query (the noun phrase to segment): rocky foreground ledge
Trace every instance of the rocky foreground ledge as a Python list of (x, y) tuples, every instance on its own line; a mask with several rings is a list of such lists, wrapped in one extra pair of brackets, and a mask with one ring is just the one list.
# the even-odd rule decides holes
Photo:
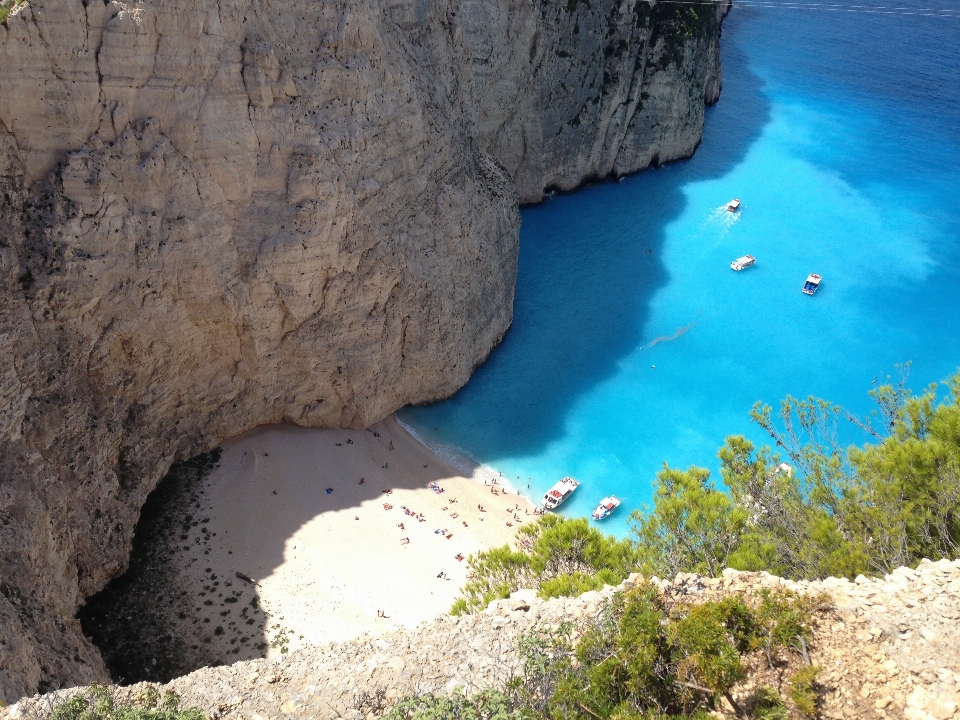
[[(366, 636), (351, 642), (304, 648), (278, 660), (255, 660), (228, 666), (202, 669), (159, 688), (178, 692), (186, 705), (202, 708), (210, 718), (313, 718), (359, 720), (378, 716), (402, 695), (418, 692), (470, 691), (499, 686), (521, 668), (516, 648), (519, 637), (529, 630), (570, 620), (580, 628), (595, 615), (613, 593), (633, 585), (640, 577), (633, 576), (618, 587), (574, 597), (540, 601), (532, 591), (521, 590), (507, 600), (494, 602), (481, 614), (463, 617), (442, 616), (421, 626), (376, 637)], [(710, 600), (733, 593), (782, 588), (800, 593), (826, 594), (833, 600), (820, 611), (809, 650), (812, 662), (823, 667), (821, 716), (828, 718), (905, 718), (909, 720), (947, 720), (960, 717), (960, 560), (923, 561), (916, 570), (901, 568), (883, 578), (794, 582), (766, 574), (727, 570), (717, 580), (683, 573), (671, 581), (654, 580), (671, 600)], [(0, 713), (9, 720), (48, 717), (53, 707), (73, 690), (24, 699)], [(136, 698), (146, 686), (141, 684), (117, 690), (122, 697)]]

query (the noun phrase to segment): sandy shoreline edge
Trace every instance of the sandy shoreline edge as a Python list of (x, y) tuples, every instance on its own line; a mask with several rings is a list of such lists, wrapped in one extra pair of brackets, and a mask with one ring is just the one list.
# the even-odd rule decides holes
[(426, 438), (409, 424), (401, 420), (395, 413), (392, 418), (399, 428), (437, 457), (442, 462), (457, 469), (463, 477), (485, 485), (496, 485), (509, 494), (523, 496), (532, 507), (536, 506), (528, 497), (523, 495), (522, 491), (495, 469), (472, 458), (462, 450), (446, 443)]

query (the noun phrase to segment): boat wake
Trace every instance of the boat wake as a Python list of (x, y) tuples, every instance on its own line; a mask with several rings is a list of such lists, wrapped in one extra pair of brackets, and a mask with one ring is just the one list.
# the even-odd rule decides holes
[(654, 339), (644, 347), (640, 349), (648, 349), (659, 343), (672, 341), (680, 337), (697, 324), (695, 321), (685, 326), (680, 327), (672, 336), (660, 336)]
[(725, 230), (734, 226), (739, 220), (741, 216), (741, 212), (730, 212), (725, 204), (714, 209), (708, 217), (708, 225), (718, 224)]

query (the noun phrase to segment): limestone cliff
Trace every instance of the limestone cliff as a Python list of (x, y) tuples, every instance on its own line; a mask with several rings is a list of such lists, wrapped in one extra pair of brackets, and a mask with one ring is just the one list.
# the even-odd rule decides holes
[(718, 28), (724, 2), (695, 9), (636, 1), (384, 0), (134, 0), (31, 0), (12, 10), (0, 32), (0, 701), (106, 675), (101, 661), (73, 618), (77, 604), (124, 570), (139, 509), (170, 463), (258, 425), (285, 420), (312, 426), (366, 426), (407, 403), (430, 402), (453, 394), (502, 337), (511, 322), (518, 243), (518, 200), (537, 201), (545, 188), (569, 189), (593, 178), (628, 172), (691, 153), (700, 139), (704, 104), (719, 93)]
[(715, 6), (616, 0), (546, 0), (542, 2), (464, 0), (462, 13), (478, 106), (477, 130), (484, 148), (504, 164), (516, 181), (521, 202), (538, 202), (546, 190), (570, 191), (588, 181), (634, 172), (691, 155), (701, 139), (705, 106), (718, 100), (720, 89), (719, 25), (730, 1), (720, 0)]

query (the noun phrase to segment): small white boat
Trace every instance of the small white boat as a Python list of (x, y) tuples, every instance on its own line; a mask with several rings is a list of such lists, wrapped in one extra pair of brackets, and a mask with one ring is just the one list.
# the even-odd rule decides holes
[(621, 503), (621, 500), (615, 496), (609, 496), (602, 499), (596, 509), (593, 511), (592, 516), (594, 520), (603, 520), (610, 516), (618, 508)]
[(818, 288), (821, 282), (821, 275), (813, 273), (808, 276), (808, 277), (802, 288), (802, 292), (808, 295), (814, 295)]
[(732, 213), (737, 211), (740, 207), (741, 203), (738, 198), (734, 198), (726, 204), (726, 210)]
[(545, 493), (542, 503), (543, 507), (548, 510), (552, 510), (556, 508), (570, 497), (580, 484), (577, 480), (569, 477), (565, 477), (559, 481)]
[(731, 268), (736, 271), (740, 271), (752, 266), (756, 263), (756, 259), (751, 255), (745, 255), (734, 260), (730, 265)]

